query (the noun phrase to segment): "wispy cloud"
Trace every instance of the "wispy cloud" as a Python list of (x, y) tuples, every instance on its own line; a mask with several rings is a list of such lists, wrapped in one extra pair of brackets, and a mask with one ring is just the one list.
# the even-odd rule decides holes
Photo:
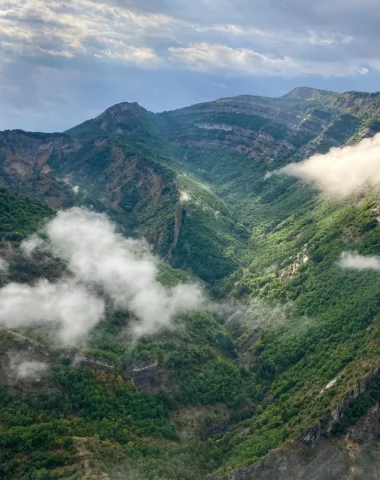
[(341, 148), (333, 148), (325, 155), (317, 154), (302, 162), (289, 164), (277, 171), (276, 173), (291, 175), (310, 183), (315, 183), (318, 188), (327, 196), (335, 198), (341, 198), (351, 194), (356, 191), (368, 186), (380, 185), (380, 133), (371, 138), (367, 138), (352, 146), (348, 146)]
[(8, 373), (11, 378), (16, 378), (17, 380), (24, 379), (34, 379), (40, 377), (44, 375), (48, 372), (49, 368), (48, 364), (45, 362), (38, 361), (21, 354), (10, 353), (8, 354), (9, 360), (9, 371)]
[(0, 273), (5, 273), (8, 271), (9, 265), (7, 261), (2, 258), (0, 256)]
[(139, 64), (146, 62), (151, 62), (156, 59), (155, 50), (141, 43), (141, 38), (145, 33), (160, 30), (173, 20), (163, 15), (144, 15), (103, 3), (81, 0), (77, 2), (55, 2), (49, 3), (39, 0), (33, 0), (25, 3), (17, 0), (13, 0), (0, 7), (1, 46), (3, 51), (13, 54), (33, 56), (37, 57), (47, 55), (70, 58), (77, 56), (94, 56), (99, 58), (106, 57), (121, 59), (127, 62), (135, 62)]
[(262, 53), (246, 48), (235, 48), (225, 45), (205, 43), (196, 43), (183, 47), (169, 47), (171, 63), (178, 63), (185, 67), (197, 70), (209, 72), (220, 70), (231, 76), (242, 75), (283, 76), (291, 77), (309, 75), (315, 75), (328, 77), (333, 76), (363, 75), (368, 73), (368, 69), (347, 63), (327, 63), (316, 61), (301, 60), (287, 56), (281, 57), (266, 53)]
[[(203, 68), (229, 68), (240, 67), (238, 71), (253, 74), (289, 74), (295, 67), (295, 74), (348, 75), (363, 73), (362, 66), (350, 61), (351, 66), (342, 70), (339, 60), (335, 65), (320, 67), (325, 62), (292, 58), (291, 52), (285, 55), (275, 51), (268, 53), (267, 48), (282, 47), (285, 43), (297, 45), (324, 46), (350, 43), (354, 37), (338, 33), (266, 28), (230, 23), (206, 23), (200, 15), (197, 21), (163, 13), (140, 12), (111, 2), (86, 0), (58, 2), (7, 0), (0, 8), (0, 47), (6, 54), (36, 57), (47, 56), (67, 58), (81, 57), (106, 58), (151, 67), (170, 66), (174, 60), (180, 60), (184, 66)], [(247, 45), (238, 47), (233, 46), (238, 37)], [(249, 47), (254, 42), (257, 48)]]
[(104, 302), (75, 281), (69, 279), (53, 284), (46, 280), (41, 280), (32, 286), (14, 283), (8, 284), (0, 290), (0, 324), (9, 328), (16, 328), (28, 326), (45, 326), (65, 344), (73, 344), (84, 339), (90, 329), (100, 322), (104, 315)]
[(43, 326), (58, 333), (61, 343), (72, 344), (85, 340), (87, 333), (104, 318), (106, 301), (110, 299), (115, 309), (128, 310), (134, 317), (130, 330), (135, 338), (174, 327), (174, 321), (178, 315), (200, 309), (204, 300), (201, 288), (195, 283), (178, 285), (169, 289), (160, 284), (157, 278), (158, 270), (155, 258), (137, 241), (124, 238), (116, 233), (116, 227), (106, 216), (83, 209), (74, 208), (70, 210), (58, 212), (57, 216), (46, 225), (44, 232), (46, 240), (35, 236), (23, 243), (24, 254), (30, 256), (36, 248), (48, 251), (65, 262), (71, 275), (53, 284), (43, 278), (34, 285), (11, 283), (0, 289), (0, 324), (10, 328), (26, 326)]
[(126, 308), (136, 315), (137, 321), (133, 328), (135, 335), (151, 333), (170, 326), (175, 316), (198, 308), (202, 301), (202, 292), (197, 284), (182, 284), (170, 289), (164, 288), (156, 279), (158, 272), (155, 258), (142, 248), (141, 244), (131, 239), (125, 239), (116, 233), (116, 226), (103, 215), (77, 208), (66, 211), (62, 211), (48, 224), (46, 230), (49, 240), (48, 247), (54, 255), (65, 260), (69, 269), (80, 281), (101, 287), (113, 301), (118, 308)]
[(343, 252), (339, 261), (339, 265), (343, 268), (357, 270), (371, 270), (380, 271), (380, 257), (376, 256), (364, 256), (359, 254), (355, 252)]

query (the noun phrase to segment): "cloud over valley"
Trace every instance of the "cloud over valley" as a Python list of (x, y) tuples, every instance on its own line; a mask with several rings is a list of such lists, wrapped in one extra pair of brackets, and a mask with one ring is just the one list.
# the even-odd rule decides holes
[(157, 281), (157, 261), (138, 241), (126, 239), (116, 232), (116, 227), (105, 215), (78, 208), (74, 208), (66, 211), (60, 211), (46, 226), (41, 234), (32, 237), (23, 244), (25, 254), (31, 256), (36, 249), (42, 250), (64, 261), (69, 274), (55, 283), (40, 278), (34, 285), (11, 283), (0, 289), (0, 324), (10, 328), (39, 325), (43, 325), (58, 332), (60, 341), (66, 344), (74, 344), (85, 339), (89, 331), (105, 317), (106, 304), (110, 302), (114, 309), (127, 310), (132, 316), (131, 333), (136, 338), (146, 334), (154, 334), (165, 328), (171, 328), (176, 316), (201, 308), (203, 301), (202, 289), (196, 284), (181, 284), (169, 289)]
[(355, 192), (363, 189), (367, 186), (373, 187), (380, 184), (380, 133), (371, 138), (366, 138), (354, 145), (347, 146), (340, 148), (333, 148), (326, 154), (317, 154), (299, 163), (291, 163), (275, 172), (279, 174), (287, 174), (298, 178), (308, 183), (315, 184), (327, 197), (336, 198), (343, 198)]

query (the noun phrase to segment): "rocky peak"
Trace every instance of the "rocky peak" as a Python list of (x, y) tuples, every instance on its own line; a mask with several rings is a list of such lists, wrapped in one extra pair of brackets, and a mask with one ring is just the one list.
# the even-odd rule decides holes
[(118, 123), (132, 118), (139, 117), (144, 115), (149, 112), (142, 107), (136, 102), (123, 102), (118, 104), (117, 104), (110, 107), (97, 117), (96, 116), (96, 120), (105, 120), (109, 121), (113, 123)]
[(314, 89), (316, 88), (304, 87), (296, 87), (288, 93), (280, 98), (287, 99), (303, 100), (316, 99), (322, 97), (330, 96), (334, 96), (339, 95), (333, 91)]

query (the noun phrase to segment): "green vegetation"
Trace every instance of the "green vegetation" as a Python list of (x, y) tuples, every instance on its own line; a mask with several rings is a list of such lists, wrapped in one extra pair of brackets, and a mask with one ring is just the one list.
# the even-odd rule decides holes
[(53, 211), (40, 202), (36, 200), (29, 199), (16, 194), (12, 194), (4, 189), (0, 189), (0, 237), (1, 241), (20, 241), (38, 229), (46, 218), (52, 215)]
[(76, 451), (72, 437), (96, 436), (101, 440), (112, 439), (124, 446), (140, 438), (164, 439), (175, 440), (176, 432), (168, 417), (168, 410), (162, 401), (137, 391), (130, 385), (123, 382), (121, 378), (101, 378), (97, 381), (93, 374), (84, 371), (74, 370), (69, 367), (63, 367), (54, 372), (54, 380), (59, 390), (56, 394), (45, 395), (41, 394), (31, 399), (12, 399), (4, 388), (1, 393), (1, 417), (2, 431), (0, 436), (1, 456), (1, 475), (11, 478), (21, 478), (30, 472), (32, 466), (36, 469), (51, 469), (76, 463)]

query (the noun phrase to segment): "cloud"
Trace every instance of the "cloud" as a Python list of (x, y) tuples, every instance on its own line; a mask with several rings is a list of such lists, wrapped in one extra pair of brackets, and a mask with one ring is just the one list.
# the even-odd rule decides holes
[[(247, 26), (240, 19), (231, 24), (231, 15), (226, 14), (219, 17), (213, 9), (207, 19), (207, 5), (202, 4), (203, 15), (186, 15), (184, 8), (181, 13), (175, 8), (152, 11), (152, 7), (143, 12), (136, 2), (115, 2), (84, 0), (46, 3), (42, 0), (31, 0), (26, 4), (18, 0), (9, 0), (0, 7), (0, 48), (11, 59), (13, 55), (41, 58), (48, 56), (66, 59), (81, 57), (97, 59), (110, 59), (150, 67), (168, 65), (167, 59), (179, 56), (183, 59), (193, 57), (196, 49), (198, 58), (203, 47), (210, 48), (220, 56), (234, 56), (241, 57), (249, 57), (249, 64), (262, 65), (257, 74), (267, 66), (266, 74), (271, 74), (276, 68), (271, 66), (275, 59), (280, 71), (282, 61), (294, 65), (303, 64), (302, 71), (319, 75), (320, 67), (330, 75), (338, 76), (360, 74), (364, 67), (359, 54), (351, 61), (338, 61), (343, 56), (335, 55), (334, 62), (314, 61), (310, 52), (302, 56), (301, 49), (308, 45), (308, 49), (328, 48), (335, 45), (347, 46), (355, 41), (354, 36), (334, 31), (313, 29), (287, 28), (286, 24), (260, 27), (261, 22), (253, 21)], [(292, 51), (301, 57), (292, 57)], [(194, 6), (204, 2), (194, 1)], [(348, 68), (338, 69), (348, 64)], [(225, 2), (227, 8), (230, 2)]]
[(18, 0), (10, 0), (0, 7), (1, 45), (2, 49), (12, 54), (35, 56), (48, 55), (68, 58), (79, 55), (105, 57), (116, 56), (127, 61), (143, 62), (147, 60), (151, 61), (155, 56), (153, 50), (143, 45), (134, 44), (146, 31), (152, 32), (156, 29), (162, 29), (173, 21), (170, 17), (159, 14), (145, 14), (136, 12), (104, 2), (94, 2), (90, 0), (85, 0), (47, 3), (42, 0), (31, 0), (26, 4)]
[(59, 341), (67, 345), (74, 344), (85, 339), (88, 333), (104, 316), (105, 305), (103, 299), (99, 299), (85, 288), (72, 279), (62, 280), (54, 284), (42, 278), (34, 285), (11, 283), (0, 289), (0, 325), (10, 328), (44, 326), (58, 335)]
[(255, 329), (264, 330), (270, 330), (284, 325), (289, 318), (292, 307), (290, 303), (285, 305), (273, 303), (264, 302), (258, 299), (252, 299), (247, 303), (243, 303), (235, 300), (231, 300), (222, 302), (210, 302), (208, 305), (208, 310), (219, 318), (228, 329), (236, 325), (243, 325), (249, 332)]
[(204, 43), (191, 44), (185, 47), (170, 47), (169, 51), (171, 55), (169, 59), (173, 63), (177, 62), (186, 67), (201, 71), (210, 72), (217, 70), (221, 70), (233, 76), (239, 75), (286, 76), (290, 77), (312, 75), (328, 77), (332, 76), (343, 77), (350, 75), (363, 75), (369, 72), (367, 68), (346, 62), (326, 62), (303, 60), (285, 56), (281, 57), (273, 54), (263, 53), (247, 48), (233, 48), (227, 45)]
[(376, 256), (364, 256), (359, 254), (355, 252), (354, 253), (350, 252), (343, 252), (339, 261), (339, 266), (343, 268), (357, 270), (361, 271), (362, 270), (371, 270), (380, 271), (380, 257)]
[[(181, 15), (173, 9), (173, 13), (169, 14), (167, 9), (159, 12), (137, 10), (137, 2), (115, 2), (84, 0), (46, 3), (42, 0), (31, 0), (26, 4), (18, 0), (9, 0), (0, 7), (0, 43), (2, 51), (10, 57), (15, 55), (39, 58), (48, 56), (69, 59), (77, 57), (108, 59), (137, 64), (141, 66), (154, 67), (165, 65), (168, 56), (176, 52), (178, 42), (188, 43), (187, 50), (193, 48), (192, 45), (212, 45), (210, 40), (217, 41), (214, 45), (223, 48), (228, 46), (235, 54), (239, 51), (249, 51), (266, 56), (270, 55), (245, 46), (237, 49), (230, 45), (240, 38), (246, 43), (264, 47), (281, 48), (285, 44), (317, 46), (330, 46), (334, 44), (349, 44), (354, 37), (335, 32), (293, 30), (284, 28), (261, 28), (257, 25), (247, 25), (229, 22), (229, 15), (224, 16), (220, 23), (210, 18), (205, 20), (199, 15), (195, 18)], [(275, 57), (288, 57), (289, 53), (281, 56), (275, 52), (270, 53)], [(160, 46), (163, 40), (170, 48), (166, 49)], [(357, 65), (351, 68), (353, 72), (360, 71)], [(313, 72), (318, 74), (318, 63)]]
[(19, 379), (31, 379), (38, 378), (42, 375), (46, 374), (49, 368), (48, 363), (34, 360), (25, 360), (23, 356), (15, 354), (9, 355), (10, 365), (10, 375)]
[(33, 252), (38, 248), (43, 246), (43, 239), (36, 234), (33, 234), (27, 239), (22, 242), (21, 247), (20, 247), (23, 253), (26, 257), (30, 257)]
[(302, 162), (289, 164), (274, 173), (291, 175), (301, 179), (306, 182), (315, 184), (326, 196), (334, 198), (342, 198), (368, 186), (377, 186), (380, 182), (380, 133), (371, 138), (367, 138), (352, 146), (348, 146), (341, 148), (333, 148), (325, 155), (317, 154)]
[[(228, 95), (250, 93), (278, 95), (296, 86), (279, 80), (301, 78), (300, 83), (311, 85), (317, 80), (323, 88), (343, 90), (377, 88), (380, 65), (378, 50), (380, 39), (376, 17), (373, 13), (375, 3), (368, 0), (361, 3), (330, 1), (275, 0), (268, 2), (243, 0), (195, 1), (181, 0), (74, 0), (47, 2), (43, 0), (4, 0), (0, 6), (0, 96), (3, 114), (0, 118), (0, 128), (48, 129), (53, 130), (65, 129), (98, 113), (113, 103), (136, 99), (152, 110), (165, 110), (214, 98), (216, 93), (205, 86), (206, 81), (224, 84), (227, 76), (236, 79), (228, 82)], [(158, 84), (160, 95), (152, 95)], [(329, 79), (329, 83), (321, 85), (322, 79)], [(273, 77), (273, 83), (267, 83), (267, 77)], [(154, 86), (151, 71), (155, 71)]]
[[(48, 223), (44, 231), (47, 240), (42, 244), (33, 238), (22, 245), (30, 255), (34, 248), (41, 248), (64, 261), (76, 282), (73, 286), (74, 293), (78, 287), (78, 298), (72, 309), (62, 309), (58, 302), (54, 302), (58, 311), (53, 321), (63, 324), (62, 336), (66, 337), (72, 332), (73, 338), (81, 337), (103, 317), (104, 302), (94, 298), (87, 292), (83, 291), (83, 285), (89, 285), (103, 292), (112, 302), (116, 309), (126, 309), (134, 315), (136, 319), (131, 328), (134, 337), (155, 333), (164, 328), (172, 328), (174, 319), (179, 315), (198, 309), (202, 306), (203, 296), (200, 287), (195, 284), (182, 284), (170, 289), (163, 287), (157, 280), (158, 270), (156, 260), (144, 247), (142, 243), (131, 239), (126, 239), (116, 233), (116, 227), (105, 215), (78, 208), (74, 208), (66, 211), (60, 211), (55, 218)], [(15, 304), (21, 309), (22, 315), (14, 314), (9, 322), (25, 321), (24, 304), (29, 298), (38, 305), (49, 302), (49, 298), (61, 296), (61, 285), (55, 286), (58, 291), (44, 281), (34, 287), (12, 285), (5, 288), (3, 294), (6, 299), (13, 293), (9, 309)], [(98, 301), (91, 312), (85, 307), (86, 303), (94, 300)], [(45, 309), (41, 307), (37, 315), (32, 316), (36, 322)], [(83, 302), (83, 310), (80, 296), (86, 293), (88, 297)], [(70, 288), (66, 300), (70, 308), (70, 297), (72, 293)], [(70, 321), (74, 323), (79, 332), (72, 331)], [(83, 316), (79, 319), (75, 312), (76, 307)], [(59, 313), (67, 313), (67, 318), (60, 318)], [(47, 321), (51, 318), (46, 308)], [(4, 314), (5, 322), (8, 317)], [(0, 301), (2, 293), (0, 289)]]
[(9, 265), (4, 259), (0, 257), (0, 273), (6, 273), (8, 271)]

